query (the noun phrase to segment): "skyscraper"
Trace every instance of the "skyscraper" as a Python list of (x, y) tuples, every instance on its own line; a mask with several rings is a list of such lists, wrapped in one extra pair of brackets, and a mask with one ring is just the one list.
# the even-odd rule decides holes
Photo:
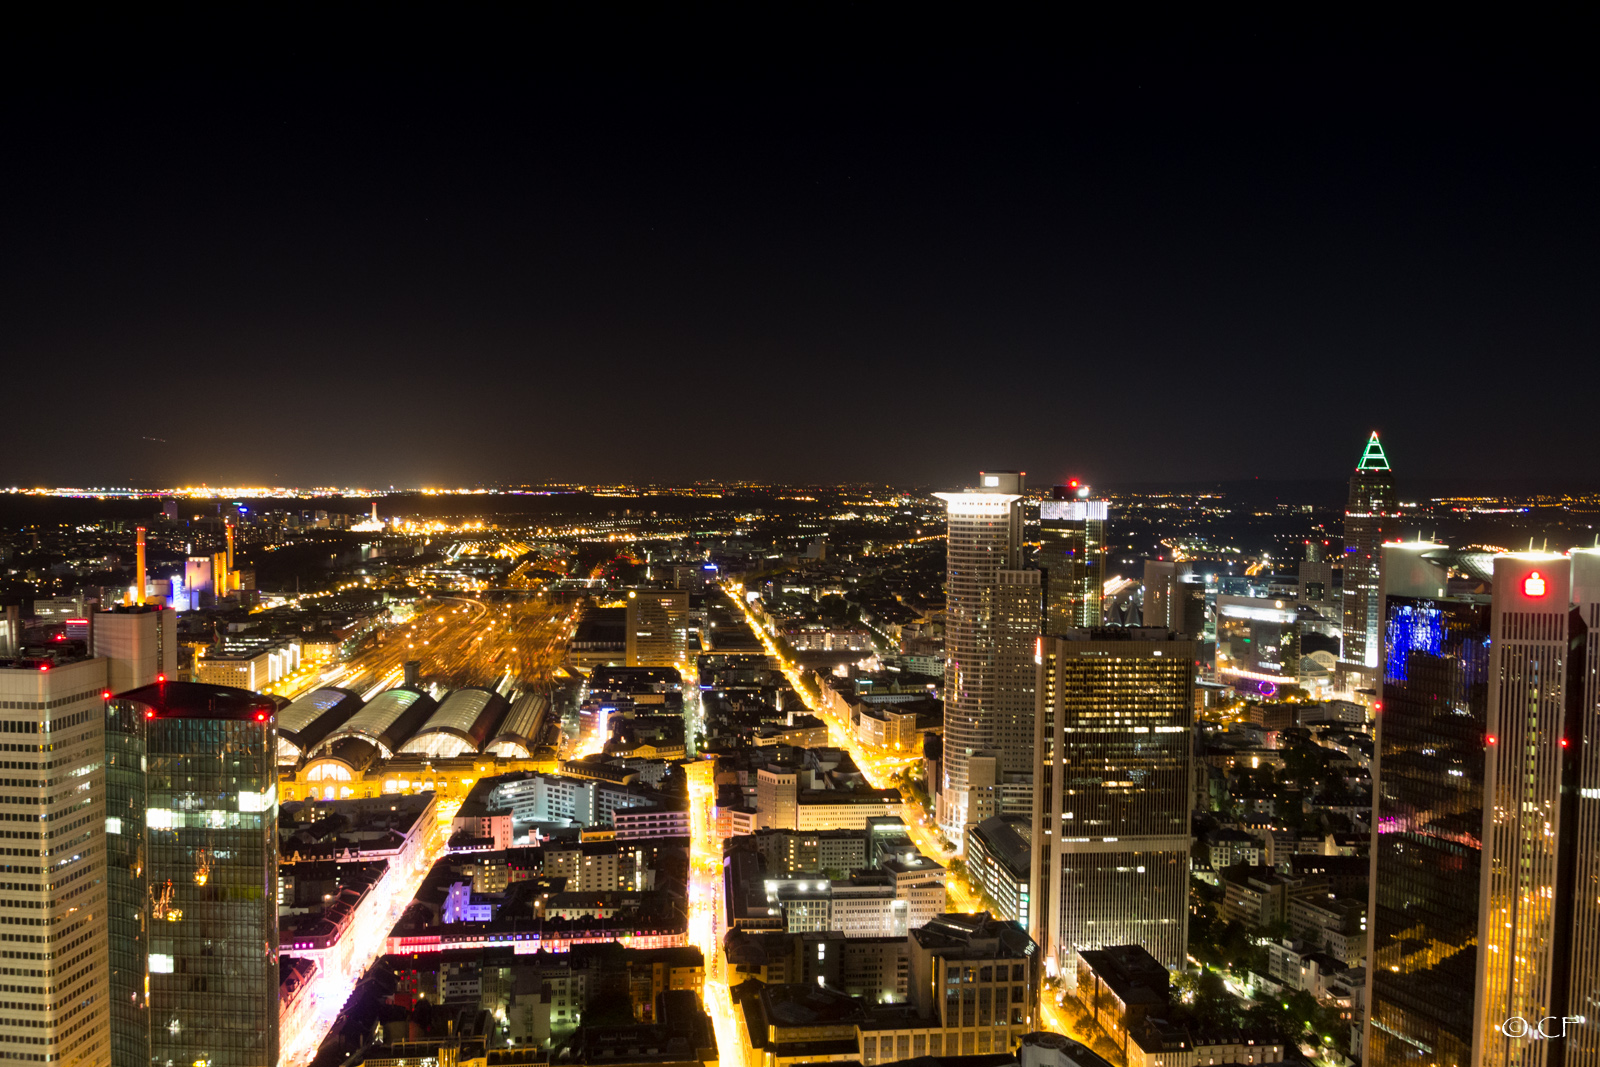
[[(1479, 898), (1475, 1067), (1593, 1064), (1600, 1061), (1600, 1036), (1590, 1022), (1600, 995), (1600, 908), (1595, 899), (1600, 878), (1600, 684), (1596, 678), (1600, 646), (1600, 550), (1562, 556), (1540, 553), (1508, 554), (1495, 558), (1484, 784), (1483, 848)], [(1532, 1040), (1513, 1019), (1550, 1031), (1560, 1027), (1561, 1040)]]
[(1382, 645), (1380, 589), (1382, 561), (1380, 547), (1387, 536), (1397, 532), (1398, 506), (1389, 462), (1375, 430), (1371, 435), (1349, 483), (1349, 493), (1344, 526), (1345, 549), (1343, 571), (1344, 612), (1342, 660), (1360, 667), (1376, 669)]
[(1375, 718), (1373, 775), (1376, 813), (1371, 851), (1369, 987), (1370, 1023), (1365, 1029), (1367, 1067), (1467, 1067), (1471, 1063), (1477, 951), (1486, 715), (1489, 682), (1490, 606), (1487, 595), (1444, 596), (1447, 573), (1428, 558), (1445, 552), (1440, 545), (1384, 545), (1385, 615), (1382, 695)]
[(276, 1063), (278, 1054), (277, 830), (275, 704), (255, 693), (219, 686), (164, 681), (124, 693), (108, 703), (105, 730), (107, 871), (113, 1058), (116, 1063), (260, 1067)]
[(1148, 560), (1144, 563), (1141, 624), (1148, 627), (1161, 627), (1182, 631), (1181, 625), (1175, 625), (1173, 607), (1178, 577), (1178, 564), (1171, 560)]
[(0, 877), (5, 891), (0, 900), (0, 944), (6, 1011), (0, 1014), (0, 1059), (87, 1065), (109, 1062), (109, 1023), (106, 997), (105, 854), (97, 845), (105, 819), (101, 748), (108, 663), (104, 658), (73, 658), (47, 651), (34, 656), (0, 659), (0, 770), (6, 828), (0, 850)]
[(1030, 935), (1040, 944), (1046, 967), (1070, 985), (1077, 974), (1075, 951), (1115, 944), (1139, 944), (1170, 969), (1184, 966), (1187, 934), (1195, 643), (1156, 629), (1131, 628), (1072, 631), (1039, 639), (1032, 859), (1030, 874)]
[(1101, 626), (1105, 570), (1106, 530), (1109, 504), (1103, 499), (1090, 499), (1090, 489), (1075, 482), (1052, 488), (1052, 499), (1040, 503), (1040, 545), (1035, 557), (1042, 579), (1044, 633), (1058, 634), (1074, 628)]
[(1336, 624), (1342, 622), (1342, 605), (1336, 604), (1335, 587), (1333, 579), (1333, 563), (1326, 556), (1326, 543), (1318, 538), (1305, 541), (1305, 557), (1298, 566), (1299, 589), (1297, 600), (1299, 604), (1315, 611)]
[(996, 758), (996, 767), (1001, 777), (1031, 774), (1033, 767), (1034, 720), (1036, 711), (1036, 673), (1033, 653), (1040, 628), (1040, 572), (1036, 570), (1007, 570), (997, 572), (996, 605), (993, 628), (996, 647), (994, 701), (988, 747)]
[(1021, 572), (1023, 535), (1022, 472), (981, 472), (978, 490), (935, 494), (946, 502), (948, 512), (944, 768), (936, 805), (936, 819), (954, 841), (961, 841), (967, 819), (968, 762), (975, 752), (995, 752), (1003, 767), (1016, 764), (1023, 755), (1007, 752), (1017, 740), (998, 728), (1002, 713), (1010, 719), (1019, 714), (1019, 693), (1013, 691), (1027, 675), (1038, 627), (1038, 579)]

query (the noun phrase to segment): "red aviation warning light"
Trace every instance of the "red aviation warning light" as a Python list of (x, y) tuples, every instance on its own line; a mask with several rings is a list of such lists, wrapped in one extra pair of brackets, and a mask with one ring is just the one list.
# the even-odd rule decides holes
[(1532, 598), (1542, 597), (1546, 595), (1546, 581), (1538, 571), (1532, 571), (1523, 582), (1523, 590), (1525, 595)]

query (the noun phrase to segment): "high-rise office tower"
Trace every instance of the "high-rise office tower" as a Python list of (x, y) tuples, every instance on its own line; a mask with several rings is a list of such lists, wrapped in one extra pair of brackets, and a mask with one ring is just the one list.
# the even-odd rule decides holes
[[(946, 617), (945, 726), (943, 772), (936, 804), (936, 819), (954, 841), (961, 841), (967, 820), (968, 761), (973, 754), (997, 749), (997, 720), (1003, 706), (1013, 715), (1016, 695), (1005, 688), (1027, 671), (1015, 667), (1030, 660), (1038, 622), (1037, 585), (1028, 586), (1021, 574), (1023, 535), (1022, 472), (982, 472), (977, 490), (935, 494), (946, 502), (948, 517)], [(1026, 608), (1018, 594), (1032, 595), (1032, 631), (1027, 630)], [(1021, 625), (1007, 621), (1007, 613), (1024, 612)]]
[(997, 770), (1001, 776), (1032, 773), (1036, 691), (1035, 648), (1040, 629), (1040, 572), (1036, 570), (1007, 570), (997, 572), (993, 631), (996, 651), (994, 665), (994, 701), (988, 746), (995, 757)]
[(102, 658), (72, 658), (48, 652), (35, 656), (21, 655), (0, 659), (0, 782), (6, 830), (0, 844), (0, 965), (3, 969), (5, 1011), (0, 1013), (0, 1059), (87, 1065), (109, 1062), (109, 1020), (105, 989), (107, 977), (105, 854), (96, 844), (103, 831), (105, 795), (101, 759), (108, 661)]
[(997, 573), (993, 630), (995, 644), (993, 706), (987, 718), (986, 742), (967, 753), (966, 792), (964, 824), (969, 827), (995, 815), (1023, 810), (1032, 787), (1036, 671), (1034, 657), (1040, 622), (1039, 570), (1002, 570)]
[(1144, 565), (1141, 621), (1144, 626), (1181, 630), (1172, 622), (1174, 601), (1178, 577), (1178, 563), (1170, 560), (1147, 560)]
[(1377, 668), (1382, 645), (1380, 592), (1382, 559), (1380, 547), (1387, 536), (1395, 534), (1398, 520), (1398, 505), (1389, 462), (1375, 430), (1371, 435), (1349, 483), (1349, 493), (1344, 525), (1345, 551), (1343, 569), (1344, 587), (1343, 660), (1360, 667)]
[(1299, 588), (1298, 603), (1317, 612), (1334, 623), (1341, 623), (1343, 614), (1342, 604), (1338, 603), (1337, 592), (1333, 576), (1333, 562), (1327, 558), (1327, 547), (1325, 542), (1319, 539), (1310, 539), (1305, 542), (1305, 556), (1298, 567)]
[(1144, 596), (1142, 622), (1145, 627), (1165, 628), (1195, 640), (1202, 639), (1206, 625), (1206, 585), (1203, 577), (1195, 573), (1192, 562), (1149, 560), (1144, 565)]
[(1074, 631), (1040, 638), (1034, 775), (1033, 858), (1030, 874), (1030, 934), (1041, 946), (1046, 967), (1069, 984), (1075, 983), (1077, 950), (1138, 943), (1169, 968), (1181, 968), (1185, 962), (1188, 904), (1195, 643), (1161, 629), (1129, 628)]
[(109, 999), (112, 1015), (112, 1063), (260, 1067), (277, 1063), (278, 1051), (277, 830), (275, 704), (247, 690), (168, 681), (121, 693), (107, 705), (105, 723), (105, 830), (110, 952)]
[(1101, 626), (1108, 506), (1106, 500), (1090, 498), (1090, 488), (1073, 483), (1052, 488), (1052, 499), (1040, 503), (1040, 544), (1035, 557), (1042, 579), (1044, 633), (1057, 634), (1073, 628)]
[(1488, 596), (1447, 596), (1447, 562), (1443, 545), (1391, 544), (1383, 546), (1385, 587), (1383, 683), (1375, 722), (1373, 776), (1375, 805), (1368, 912), (1371, 941), (1368, 971), (1369, 1025), (1364, 1027), (1367, 1067), (1467, 1067), (1472, 1063), (1487, 699), (1490, 674), (1490, 606)]
[[(1479, 902), (1474, 1067), (1559, 1067), (1600, 1062), (1600, 1037), (1592, 1020), (1600, 998), (1600, 811), (1600, 681), (1600, 550), (1563, 556), (1531, 552), (1497, 556), (1494, 564)], [(1511, 1020), (1524, 1020), (1560, 1040), (1533, 1039)]]

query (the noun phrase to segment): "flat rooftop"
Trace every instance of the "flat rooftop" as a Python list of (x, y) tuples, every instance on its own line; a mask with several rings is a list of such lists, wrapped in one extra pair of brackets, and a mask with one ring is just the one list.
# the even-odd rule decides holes
[(270, 698), (239, 688), (200, 683), (168, 681), (145, 686), (117, 695), (116, 699), (138, 703), (147, 707), (147, 718), (181, 718), (269, 722), (276, 713), (278, 707)]

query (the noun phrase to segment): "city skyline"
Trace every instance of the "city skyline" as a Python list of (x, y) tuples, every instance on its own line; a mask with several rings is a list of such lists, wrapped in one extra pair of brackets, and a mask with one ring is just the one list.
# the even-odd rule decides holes
[[(213, 12), (49, 12), (12, 27), (0, 76), (0, 355), (9, 403), (0, 433), (0, 1062), (94, 1067), (1600, 1067), (1600, 456), (1582, 398), (1600, 394), (1597, 79), (1582, 15), (1420, 20), (1278, 10), (621, 9), (543, 7), (266, 14), (241, 30)], [(1526, 364), (1560, 376), (1573, 409), (1522, 383)]]
[[(932, 493), (873, 487), (691, 489), (644, 499), (604, 490), (519, 494), (21, 499), (102, 518), (0, 529), (0, 733), (53, 735), (23, 753), (90, 743), (66, 793), (25, 794), (60, 782), (49, 763), (18, 762), (7, 803), (38, 809), (40, 854), (64, 867), (54, 884), (26, 845), (0, 911), (50, 910), (71, 942), (22, 951), (17, 976), (60, 985), (109, 971), (113, 1012), (83, 1000), (5, 1039), (96, 1063), (103, 1043), (193, 1060), (252, 1062), (277, 1043), (285, 1067), (348, 1052), (353, 1026), (368, 1057), (494, 1054), (607, 1062), (585, 947), (613, 942), (615, 967), (678, 967), (696, 993), (676, 1007), (631, 994), (625, 1028), (702, 1024), (722, 1049), (761, 1050), (750, 997), (820, 996), (849, 1018), (851, 1052), (871, 1067), (926, 1051), (1018, 1051), (1041, 1029), (1141, 1063), (1183, 1047), (1249, 1067), (1298, 1046), (1319, 1067), (1421, 1067), (1420, 1050), (1449, 1067), (1519, 1061), (1525, 1049), (1495, 1018), (1576, 1018), (1596, 999), (1600, 928), (1584, 890), (1600, 867), (1590, 750), (1600, 713), (1591, 671), (1600, 498), (1399, 500), (1384, 441), (1365, 435), (1341, 506), (1169, 492), (1111, 495), (1081, 482), (1039, 486), (1018, 470), (968, 471), (965, 488)], [(79, 877), (104, 857), (110, 923), (103, 936), (75, 928)], [(916, 969), (948, 949), (979, 959), (948, 997), (930, 996)], [(483, 1008), (477, 1024), (416, 1007), (410, 990)], [(378, 1005), (348, 992), (358, 977), (399, 983), (399, 999)], [(370, 1027), (398, 1011), (423, 1044)], [(1587, 1032), (1568, 1035), (1567, 1059), (1593, 1052)], [(1577, 548), (1550, 552), (1536, 531), (1549, 527)], [(1117, 1006), (1138, 1002), (1168, 1013), (1136, 1018)], [(27, 1011), (54, 989), (20, 986)], [(218, 981), (242, 999), (213, 1003)]]

